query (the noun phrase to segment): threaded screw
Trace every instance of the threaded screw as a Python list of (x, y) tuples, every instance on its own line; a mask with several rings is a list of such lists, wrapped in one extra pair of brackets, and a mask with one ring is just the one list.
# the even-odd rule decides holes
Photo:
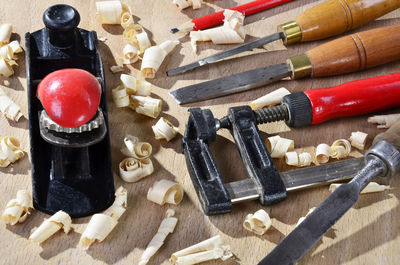
[(286, 105), (277, 105), (279, 106), (274, 106), (272, 107), (254, 110), (254, 113), (256, 117), (257, 124), (261, 124), (266, 123), (283, 120), (288, 120), (289, 118), (289, 114)]

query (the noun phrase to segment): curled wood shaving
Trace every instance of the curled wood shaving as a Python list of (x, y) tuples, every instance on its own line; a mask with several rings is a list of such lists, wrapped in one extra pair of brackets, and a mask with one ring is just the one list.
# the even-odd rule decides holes
[(351, 145), (349, 141), (345, 139), (339, 139), (335, 141), (334, 141), (332, 145), (331, 146), (332, 154), (331, 156), (338, 159), (347, 157), (351, 151)]
[(124, 48), (123, 49), (123, 64), (131, 64), (136, 62), (137, 60), (138, 62), (140, 51), (136, 47), (130, 44), (126, 44)]
[(130, 25), (134, 23), (133, 18), (131, 12), (123, 12), (121, 16), (121, 20), (120, 23), (121, 25), (124, 29)]
[(194, 31), (190, 32), (191, 44), (194, 51), (197, 52), (197, 41), (211, 41), (215, 44), (222, 44), (243, 43), (246, 35), (246, 32), (243, 26), (244, 16), (242, 13), (227, 9), (224, 12), (225, 20), (224, 18), (224, 23), (222, 26), (201, 31)]
[(137, 113), (145, 115), (153, 118), (157, 118), (161, 111), (162, 107), (162, 101), (159, 99), (152, 98), (147, 96), (147, 97), (132, 95), (131, 97), (132, 101), (130, 107), (136, 111)]
[(125, 40), (139, 49), (139, 54), (143, 54), (145, 50), (151, 46), (151, 44), (148, 36), (146, 32), (141, 25), (137, 24), (129, 24), (125, 29), (123, 33), (123, 36)]
[(24, 156), (24, 152), (20, 149), (20, 143), (18, 139), (12, 136), (8, 136), (4, 138), (0, 138), (0, 167), (6, 167), (10, 164), (13, 163)]
[(170, 180), (162, 179), (160, 180), (155, 182), (151, 188), (149, 188), (147, 195), (147, 199), (161, 205), (163, 205), (166, 203), (175, 204), (175, 205), (179, 204), (182, 200), (184, 194), (182, 186), (180, 184)]
[[(387, 185), (381, 185), (375, 182), (371, 182), (359, 193), (361, 194), (372, 193), (377, 192), (381, 192), (390, 189), (391, 187)], [(334, 183), (329, 186), (329, 190), (330, 192), (334, 192), (334, 191), (343, 184)]]
[(120, 78), (121, 82), (121, 85), (125, 87), (128, 95), (148, 96), (151, 94), (152, 84), (142, 79), (137, 79), (133, 76), (131, 75), (121, 74)]
[(218, 235), (211, 238), (189, 247), (174, 253), (171, 256), (171, 260), (173, 264), (180, 265), (188, 265), (200, 263), (206, 261), (217, 259), (226, 260), (233, 256), (228, 245), (223, 245), (222, 241), (219, 235)]
[(12, 46), (7, 45), (6, 46), (2, 46), (0, 49), (0, 57), (1, 57), (6, 61), (8, 62), (9, 61), (13, 60), (14, 56), (14, 53), (11, 47)]
[(124, 155), (135, 158), (140, 160), (143, 159), (147, 158), (151, 155), (152, 151), (152, 147), (149, 143), (145, 142), (140, 142), (138, 137), (134, 136), (128, 134), (124, 139), (124, 145), (121, 149), (121, 151)]
[(289, 151), (293, 151), (294, 149), (294, 141), (290, 139), (283, 138), (279, 136), (274, 136), (272, 137), (268, 137), (266, 141), (266, 145), (268, 150), (270, 153), (272, 158), (281, 158)]
[(178, 40), (168, 40), (164, 42), (157, 46), (153, 46), (146, 49), (144, 53), (141, 67), (141, 71), (142, 75), (146, 78), (154, 78), (155, 76), (156, 71), (157, 71), (167, 55), (180, 43)]
[(328, 162), (330, 157), (331, 157), (333, 152), (331, 147), (329, 145), (322, 143), (324, 144), (319, 144), (316, 149), (316, 159), (317, 163), (321, 164), (326, 163)]
[(299, 218), (298, 223), (297, 221), (296, 227), (302, 222), (304, 221), (307, 216), (313, 212), (316, 208), (317, 207), (314, 207), (310, 209), (306, 215), (306, 216)]
[(286, 88), (282, 87), (259, 98), (251, 102), (250, 105), (252, 109), (260, 109), (269, 106), (280, 104), (282, 98), (290, 93)]
[(152, 128), (153, 131), (155, 136), (155, 139), (159, 140), (164, 139), (167, 141), (169, 141), (175, 137), (179, 130), (171, 123), (163, 117), (159, 119), (159, 120)]
[(123, 11), (123, 7), (121, 1), (102, 1), (100, 2), (96, 2), (96, 13), (98, 20), (101, 24), (121, 24), (121, 16)]
[(154, 169), (153, 164), (150, 158), (145, 158), (147, 159), (140, 160), (133, 158), (125, 158), (124, 160), (120, 162), (119, 166), (119, 170), (120, 176), (124, 181), (129, 182), (136, 182), (145, 177), (148, 176), (153, 173)]
[(8, 44), (8, 45), (11, 49), (14, 54), (23, 52), (23, 51), (22, 47), (21, 47), (19, 42), (16, 40), (13, 41)]
[(398, 120), (400, 119), (400, 113), (396, 113), (398, 114), (379, 115), (376, 115), (368, 118), (368, 122), (370, 123), (374, 123), (378, 124), (377, 127), (378, 128), (388, 128), (392, 125)]
[(0, 46), (2, 46), (9, 43), (12, 31), (12, 25), (8, 23), (5, 23), (0, 25)]
[(66, 213), (64, 211), (60, 210), (49, 218), (50, 219), (46, 219), (30, 236), (29, 239), (35, 242), (40, 244), (46, 240), (62, 228), (66, 234), (70, 231), (72, 221), (70, 216)]
[(128, 94), (127, 93), (126, 88), (120, 85), (121, 86), (115, 87), (117, 88), (112, 89), (112, 97), (116, 107), (118, 108), (122, 107), (126, 107), (129, 106), (130, 102), (130, 98)]
[(263, 235), (271, 226), (272, 223), (270, 218), (267, 212), (266, 212), (262, 209), (259, 210), (253, 214), (248, 214), (245, 219), (243, 226), (246, 230), (253, 232), (259, 235)]
[(351, 145), (360, 150), (364, 150), (365, 146), (365, 145), (367, 141), (368, 134), (367, 134), (363, 132), (358, 131), (356, 132), (352, 132), (350, 138)]
[(152, 256), (158, 251), (164, 243), (165, 240), (168, 235), (168, 234), (173, 233), (174, 230), (176, 226), (178, 219), (172, 216), (176, 215), (175, 214), (175, 211), (169, 208), (166, 212), (165, 217), (162, 221), (157, 232), (148, 245), (142, 255), (139, 262), (139, 265), (146, 265), (149, 261)]
[(6, 224), (14, 225), (19, 222), (20, 223), (24, 222), (29, 214), (30, 214), (30, 209), (33, 209), (32, 198), (31, 193), (25, 190), (18, 190), (17, 193), (16, 198), (11, 200), (7, 203), (6, 207), (1, 217), (2, 221)]
[(126, 189), (122, 187), (118, 188), (115, 194), (116, 197), (113, 205), (102, 213), (93, 215), (85, 230), (81, 236), (79, 243), (79, 247), (86, 250), (96, 241), (101, 242), (104, 240), (117, 224), (119, 219), (125, 211), (127, 206), (127, 193)]
[(6, 118), (16, 122), (20, 119), (23, 115), (19, 106), (7, 96), (3, 89), (0, 86), (0, 110), (2, 113)]
[(312, 157), (310, 153), (306, 152), (297, 153), (296, 151), (291, 151), (293, 152), (286, 152), (285, 154), (285, 158), (286, 164), (293, 166), (302, 167), (311, 165), (312, 159)]

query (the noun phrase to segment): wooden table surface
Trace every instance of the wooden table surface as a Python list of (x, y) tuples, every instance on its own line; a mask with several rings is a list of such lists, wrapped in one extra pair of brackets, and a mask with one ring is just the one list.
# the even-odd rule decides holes
[[(285, 201), (265, 208), (255, 201), (234, 205), (232, 213), (210, 217), (204, 215), (187, 171), (181, 148), (181, 135), (170, 142), (155, 140), (151, 128), (155, 120), (138, 114), (129, 109), (116, 109), (111, 99), (111, 89), (117, 86), (120, 74), (113, 74), (108, 70), (110, 66), (115, 65), (122, 50), (122, 29), (119, 25), (103, 26), (95, 20), (95, 1), (15, 1), (2, 1), (0, 8), (1, 23), (12, 23), (14, 27), (13, 39), (18, 39), (24, 44), (24, 34), (43, 28), (42, 16), (45, 9), (53, 4), (64, 2), (73, 6), (80, 12), (81, 20), (79, 27), (95, 31), (107, 40), (98, 44), (103, 59), (106, 77), (110, 132), (115, 186), (124, 185), (128, 191), (128, 209), (110, 235), (101, 243), (96, 243), (86, 252), (75, 247), (90, 217), (73, 220), (73, 231), (66, 235), (59, 232), (40, 246), (27, 241), (31, 230), (39, 225), (47, 215), (36, 210), (24, 223), (13, 226), (0, 225), (0, 264), (137, 264), (143, 251), (157, 230), (165, 211), (169, 206), (162, 207), (146, 200), (147, 189), (157, 180), (164, 178), (176, 180), (184, 187), (185, 197), (180, 205), (170, 207), (176, 210), (179, 221), (174, 233), (168, 237), (164, 245), (151, 260), (149, 264), (168, 264), (171, 253), (216, 235), (221, 235), (225, 243), (230, 245), (235, 257), (222, 264), (256, 264), (284, 238), (295, 226), (298, 219), (306, 214), (310, 208), (318, 205), (330, 194), (327, 187), (290, 193)], [(146, 29), (153, 44), (158, 44), (165, 40), (180, 38), (182, 44), (167, 58), (154, 79), (149, 81), (155, 85), (153, 93), (164, 101), (162, 116), (174, 123), (179, 129), (180, 135), (184, 133), (188, 107), (199, 107), (210, 108), (216, 117), (225, 116), (228, 107), (244, 104), (270, 91), (283, 86), (293, 92), (314, 88), (334, 86), (346, 82), (400, 71), (400, 61), (358, 73), (326, 78), (308, 79), (297, 81), (283, 81), (258, 89), (226, 97), (185, 106), (178, 106), (167, 93), (180, 87), (266, 65), (283, 62), (284, 58), (299, 54), (327, 40), (286, 47), (277, 42), (243, 56), (178, 76), (166, 78), (165, 71), (225, 49), (232, 46), (200, 43), (198, 54), (194, 53), (190, 45), (189, 38), (170, 34), (169, 29), (195, 17), (247, 2), (227, 0), (207, 1), (201, 9), (194, 11), (190, 8), (181, 12), (168, 0), (125, 0), (133, 12), (135, 20)], [(390, 180), (391, 190), (375, 194), (363, 195), (353, 208), (310, 250), (298, 264), (400, 264), (400, 206), (400, 175)], [(25, 71), (25, 60), (22, 55), (18, 62), (15, 75), (8, 79), (10, 84), (4, 89), (9, 96), (21, 106), (25, 117), (17, 123), (9, 122), (4, 117), (0, 119), (1, 137), (12, 135), (20, 139), (26, 155), (22, 160), (6, 168), (0, 168), (0, 203), (2, 209), (19, 189), (31, 189), (31, 177), (27, 112), (27, 91)], [(369, 134), (368, 146), (379, 130), (367, 123), (368, 115), (341, 119), (299, 129), (290, 129), (280, 123), (259, 126), (264, 138), (271, 132), (295, 140), (296, 148), (330, 142), (340, 138), (348, 138), (353, 131), (361, 130)], [(119, 151), (124, 136), (129, 133), (153, 144), (155, 169), (154, 174), (136, 183), (124, 183), (118, 176), (118, 164), (124, 157)], [(274, 32), (276, 26), (293, 19), (297, 14), (323, 1), (298, 0), (246, 18), (247, 42)], [(238, 180), (246, 176), (231, 136), (227, 131), (220, 131), (212, 150), (226, 181)], [(246, 215), (261, 208), (266, 210), (272, 218), (272, 227), (263, 237), (252, 234), (242, 228), (242, 223)], [(360, 28), (364, 30), (399, 22), (400, 9)], [(139, 74), (140, 62), (124, 68), (124, 73)], [(281, 161), (275, 160), (280, 171), (289, 170)], [(384, 113), (399, 112), (399, 108)], [(6, 79), (0, 77), (0, 85)]]

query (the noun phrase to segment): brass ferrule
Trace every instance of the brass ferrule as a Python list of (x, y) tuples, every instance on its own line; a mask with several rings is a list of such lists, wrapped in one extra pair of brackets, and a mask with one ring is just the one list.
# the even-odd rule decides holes
[(286, 62), (292, 72), (292, 79), (298, 79), (312, 76), (312, 64), (310, 59), (308, 55), (307, 54), (303, 54), (301, 55), (295, 56), (288, 59), (287, 60)]
[(286, 45), (290, 45), (301, 41), (302, 37), (302, 33), (301, 29), (299, 25), (296, 21), (292, 21), (278, 26), (278, 31), (280, 31), (284, 33), (285, 38), (283, 39), (283, 43)]

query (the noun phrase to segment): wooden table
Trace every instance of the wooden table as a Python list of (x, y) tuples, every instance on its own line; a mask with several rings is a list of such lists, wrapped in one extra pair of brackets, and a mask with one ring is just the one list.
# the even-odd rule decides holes
[[(168, 237), (164, 245), (148, 264), (167, 264), (171, 253), (218, 234), (230, 245), (235, 257), (222, 264), (256, 264), (284, 238), (295, 226), (298, 219), (306, 214), (310, 208), (319, 205), (329, 194), (327, 187), (323, 187), (289, 194), (286, 200), (276, 205), (265, 207), (254, 201), (235, 205), (231, 214), (208, 217), (204, 215), (189, 177), (181, 150), (181, 136), (169, 142), (155, 140), (151, 128), (155, 120), (138, 114), (129, 109), (117, 109), (112, 103), (110, 90), (118, 85), (119, 74), (113, 74), (107, 69), (115, 64), (122, 49), (122, 28), (118, 26), (102, 26), (94, 18), (96, 1), (30, 1), (16, 0), (0, 6), (1, 23), (12, 23), (15, 29), (12, 38), (20, 40), (24, 44), (24, 34), (43, 28), (42, 15), (46, 8), (53, 4), (64, 2), (74, 6), (81, 14), (80, 28), (98, 31), (98, 35), (108, 39), (99, 45), (106, 72), (112, 154), (116, 188), (123, 184), (128, 190), (128, 209), (112, 232), (104, 242), (92, 246), (88, 252), (75, 248), (90, 217), (73, 220), (73, 231), (66, 235), (59, 232), (41, 246), (35, 245), (27, 240), (32, 229), (40, 224), (47, 215), (36, 211), (22, 224), (11, 226), (0, 225), (0, 264), (136, 264), (145, 248), (155, 233), (168, 206), (162, 207), (146, 200), (147, 189), (157, 180), (162, 178), (173, 179), (183, 185), (186, 195), (181, 205), (170, 207), (176, 210), (179, 221), (174, 233)], [(297, 81), (283, 81), (258, 89), (222, 98), (180, 107), (173, 101), (168, 92), (183, 86), (270, 64), (280, 63), (284, 58), (301, 53), (326, 41), (317, 41), (285, 48), (281, 43), (271, 43), (265, 50), (259, 49), (247, 56), (210, 66), (175, 77), (165, 77), (165, 71), (225, 49), (232, 46), (200, 43), (197, 56), (191, 48), (189, 38), (170, 34), (168, 30), (192, 18), (248, 1), (209, 1), (199, 10), (194, 11), (190, 8), (181, 12), (168, 0), (125, 0), (131, 6), (135, 20), (145, 28), (154, 44), (181, 37), (182, 44), (166, 60), (154, 79), (149, 81), (155, 85), (154, 96), (164, 99), (163, 116), (179, 127), (180, 134), (184, 133), (188, 107), (206, 107), (211, 109), (217, 118), (225, 115), (228, 107), (244, 104), (272, 90), (284, 86), (293, 92), (307, 89), (333, 86), (350, 81), (400, 71), (400, 61), (358, 73), (328, 78), (308, 79)], [(399, 206), (400, 190), (400, 176), (389, 181), (394, 188), (389, 191), (362, 196), (355, 206), (342, 218), (298, 264), (400, 264), (400, 210)], [(269, 133), (280, 133), (281, 136), (294, 139), (296, 148), (330, 142), (340, 138), (348, 138), (353, 131), (361, 130), (369, 134), (369, 145), (379, 130), (368, 124), (366, 116), (341, 119), (306, 128), (290, 129), (280, 123), (259, 126), (264, 138)], [(12, 135), (20, 139), (26, 157), (9, 167), (0, 169), (0, 203), (2, 208), (21, 189), (31, 189), (28, 125), (26, 117), (17, 123), (10, 122), (0, 118), (1, 137)], [(124, 157), (119, 151), (124, 136), (129, 133), (153, 144), (155, 170), (154, 174), (136, 183), (124, 183), (118, 176), (118, 164)], [(246, 18), (247, 42), (274, 32), (277, 25), (295, 18), (297, 14), (322, 1), (297, 0), (285, 5)], [(232, 138), (227, 131), (221, 131), (213, 148), (214, 154), (226, 181), (243, 179), (245, 174)], [(7, 80), (11, 83), (4, 88), (7, 94), (22, 107), (23, 113), (27, 118), (27, 100), (25, 68), (25, 61), (22, 54), (15, 75)], [(272, 227), (264, 236), (257, 236), (243, 229), (242, 223), (246, 215), (261, 208), (265, 209), (272, 218)], [(399, 22), (400, 11), (398, 10), (361, 28), (365, 30)], [(140, 62), (124, 68), (124, 72), (138, 75)], [(275, 160), (279, 170), (288, 170), (281, 161)]]

